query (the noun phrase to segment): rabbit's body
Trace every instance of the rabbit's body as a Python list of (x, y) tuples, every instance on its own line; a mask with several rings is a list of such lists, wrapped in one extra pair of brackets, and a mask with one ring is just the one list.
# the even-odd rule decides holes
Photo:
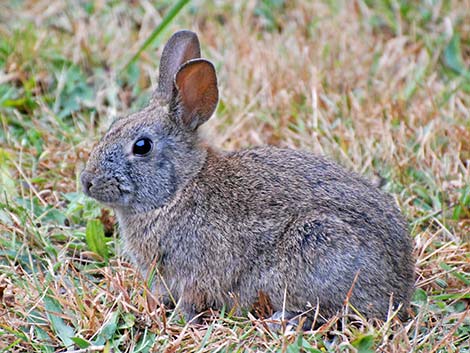
[(285, 310), (299, 313), (308, 309), (308, 303), (314, 306), (319, 305), (321, 314), (328, 316), (337, 311), (345, 301), (348, 291), (353, 287), (352, 304), (369, 316), (384, 318), (390, 305), (390, 293), (394, 295), (394, 303), (407, 303), (411, 294), (409, 284), (413, 277), (413, 262), (409, 254), (410, 244), (402, 217), (395, 208), (389, 208), (393, 201), (367, 182), (325, 159), (302, 152), (272, 148), (261, 148), (239, 152), (219, 154), (209, 149), (200, 172), (164, 206), (147, 214), (126, 215), (118, 213), (123, 238), (128, 251), (143, 270), (158, 263), (165, 285), (160, 284), (160, 292), (166, 292), (165, 284), (177, 301), (181, 298), (183, 310), (196, 313), (210, 308), (231, 307), (236, 304), (249, 309), (261, 292), (267, 295), (275, 311), (282, 310), (285, 290)]
[[(179, 32), (170, 41), (163, 54), (159, 88), (153, 102), (142, 112), (116, 122), (93, 152), (82, 177), (85, 192), (115, 209), (126, 250), (145, 275), (154, 265), (158, 267), (157, 288), (160, 295), (171, 296), (181, 303), (181, 308), (188, 318), (206, 309), (238, 306), (249, 310), (261, 293), (268, 297), (274, 310), (300, 313), (318, 306), (320, 315), (328, 317), (340, 309), (349, 294), (351, 304), (368, 317), (385, 318), (391, 305), (403, 304), (401, 314), (403, 318), (411, 296), (414, 275), (410, 241), (403, 218), (391, 198), (360, 177), (323, 158), (304, 152), (270, 147), (234, 152), (217, 152), (200, 142), (196, 130), (215, 110), (212, 71), (204, 60), (192, 60), (187, 64), (171, 69), (167, 56), (173, 53), (183, 63), (198, 53), (193, 34)], [(174, 80), (168, 80), (169, 73), (172, 69), (176, 72)], [(195, 85), (195, 92), (187, 90)]]

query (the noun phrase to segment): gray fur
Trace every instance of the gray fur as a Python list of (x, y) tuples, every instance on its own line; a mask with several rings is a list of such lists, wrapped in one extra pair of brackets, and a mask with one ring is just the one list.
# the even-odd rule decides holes
[[(405, 221), (391, 198), (366, 180), (326, 159), (306, 152), (268, 147), (232, 152), (217, 152), (200, 141), (197, 132), (181, 126), (181, 101), (176, 85), (167, 103), (155, 100), (145, 109), (115, 123), (92, 152), (81, 178), (85, 193), (115, 209), (125, 249), (145, 275), (156, 263), (163, 280), (158, 280), (157, 288), (162, 298), (167, 298), (166, 285), (188, 319), (209, 308), (220, 308), (224, 305), (250, 309), (261, 292), (268, 297), (274, 311), (298, 313), (318, 305), (321, 316), (328, 317), (340, 310), (352, 286), (350, 303), (367, 317), (386, 318), (392, 296), (394, 305), (403, 304), (400, 317), (405, 318), (413, 287), (414, 269), (411, 240), (407, 232)], [(132, 149), (134, 142), (144, 135), (154, 141), (154, 149), (146, 156), (133, 156)], [(164, 50), (171, 56), (172, 46), (179, 42), (172, 37)], [(212, 114), (214, 105), (196, 111)], [(202, 116), (196, 121), (206, 121), (210, 116)], [(208, 84), (217, 84), (213, 77)]]

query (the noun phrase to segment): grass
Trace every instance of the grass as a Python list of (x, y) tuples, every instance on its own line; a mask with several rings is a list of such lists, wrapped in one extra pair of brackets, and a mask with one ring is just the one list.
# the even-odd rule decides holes
[[(278, 352), (470, 352), (470, 3), (466, 0), (291, 1), (273, 0), (230, 2), (192, 1), (155, 36), (155, 31), (173, 7), (172, 1), (102, 1), (16, 0), (0, 4), (0, 255), (0, 352), (151, 352), (267, 351)], [(340, 315), (313, 332), (270, 332), (262, 321), (251, 316), (235, 317), (226, 311), (209, 313), (203, 327), (188, 326), (155, 301), (145, 282), (122, 254), (112, 213), (81, 194), (78, 179), (90, 150), (114, 118), (144, 106), (155, 84), (161, 45), (171, 33), (185, 27), (199, 32), (204, 55), (216, 64), (222, 97), (216, 114), (203, 130), (215, 146), (231, 150), (265, 143), (302, 149), (326, 155), (371, 178), (383, 177), (385, 190), (393, 194), (408, 219), (415, 246), (417, 275), (412, 318), (406, 322), (368, 322), (359, 318), (354, 322)], [(145, 43), (145, 50), (133, 59)], [(145, 42), (154, 32), (155, 40)]]

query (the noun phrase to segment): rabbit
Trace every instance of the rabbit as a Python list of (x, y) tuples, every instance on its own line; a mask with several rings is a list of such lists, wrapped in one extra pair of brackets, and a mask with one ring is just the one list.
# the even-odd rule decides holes
[(145, 277), (156, 268), (155, 291), (165, 303), (174, 300), (187, 320), (196, 319), (206, 310), (225, 307), (251, 310), (261, 295), (267, 297), (275, 317), (291, 318), (303, 312), (309, 317), (328, 319), (339, 312), (347, 299), (356, 310), (367, 318), (386, 319), (390, 309), (397, 310), (399, 318), (406, 320), (414, 282), (414, 260), (412, 254), (412, 241), (405, 222), (393, 199), (364, 178), (323, 157), (302, 151), (272, 147), (260, 147), (231, 152), (219, 151), (205, 143), (198, 133), (198, 128), (212, 116), (218, 103), (217, 77), (213, 63), (201, 58), (199, 40), (195, 33), (185, 30), (174, 33), (165, 46), (161, 58), (158, 85), (148, 105), (142, 110), (115, 121), (91, 153), (81, 177), (82, 188), (85, 194), (114, 209), (125, 251)]

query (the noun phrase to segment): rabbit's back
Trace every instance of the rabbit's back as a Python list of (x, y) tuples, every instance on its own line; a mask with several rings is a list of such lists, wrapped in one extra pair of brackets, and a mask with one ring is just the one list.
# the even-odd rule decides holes
[(390, 238), (396, 240), (407, 240), (404, 220), (392, 198), (374, 186), (367, 180), (329, 160), (306, 152), (269, 147), (219, 154), (209, 153), (208, 160), (195, 181), (197, 186), (201, 188), (197, 193), (212, 207), (217, 208), (225, 200), (230, 202), (231, 206), (224, 205), (226, 216), (233, 220), (242, 221), (252, 217), (256, 219), (265, 216), (269, 218), (287, 214), (300, 214), (314, 210), (321, 213), (334, 214), (353, 226), (369, 230), (372, 238)]

